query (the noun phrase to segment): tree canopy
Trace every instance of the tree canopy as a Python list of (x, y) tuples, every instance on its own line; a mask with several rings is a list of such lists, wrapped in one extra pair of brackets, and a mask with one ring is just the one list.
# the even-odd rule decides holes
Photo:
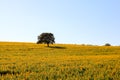
[(39, 35), (38, 38), (37, 44), (39, 44), (43, 43), (47, 44), (48, 48), (50, 43), (51, 44), (55, 43), (55, 39), (53, 34), (51, 33), (43, 33)]

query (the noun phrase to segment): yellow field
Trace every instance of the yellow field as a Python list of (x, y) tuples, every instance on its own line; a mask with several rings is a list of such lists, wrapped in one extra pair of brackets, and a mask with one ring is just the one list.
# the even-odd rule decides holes
[(25, 43), (5, 42), (0, 42), (0, 80), (120, 80), (120, 47), (116, 46), (108, 46), (110, 47), (104, 46), (86, 46), (62, 44), (55, 44), (50, 47), (46, 47), (46, 45), (42, 44), (36, 45), (38, 44), (30, 43)]

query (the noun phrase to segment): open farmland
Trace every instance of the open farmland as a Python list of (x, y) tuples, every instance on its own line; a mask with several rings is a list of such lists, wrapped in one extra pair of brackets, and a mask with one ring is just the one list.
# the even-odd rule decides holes
[(32, 43), (26, 43), (8, 42), (0, 42), (0, 80), (45, 80), (120, 80), (120, 47), (116, 46), (83, 46), (79, 45), (61, 44), (55, 44), (50, 47), (46, 47), (46, 45), (42, 44), (36, 45), (38, 44)]

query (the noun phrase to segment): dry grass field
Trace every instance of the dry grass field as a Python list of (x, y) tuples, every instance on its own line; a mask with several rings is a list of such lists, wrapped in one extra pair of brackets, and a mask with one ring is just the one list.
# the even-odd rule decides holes
[(48, 47), (44, 44), (27, 43), (7, 42), (0, 42), (0, 80), (120, 80), (120, 47), (118, 46), (84, 46), (80, 45), (62, 44), (55, 44)]

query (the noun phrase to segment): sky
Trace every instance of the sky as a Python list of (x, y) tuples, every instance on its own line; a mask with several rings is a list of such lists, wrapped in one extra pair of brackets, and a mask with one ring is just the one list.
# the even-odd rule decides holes
[(112, 45), (120, 45), (120, 0), (0, 0), (0, 41), (6, 41), (25, 42), (37, 42), (37, 36), (44, 32), (50, 32), (54, 34), (56, 43), (69, 44), (85, 44), (100, 45), (104, 45), (105, 43), (109, 43)]

